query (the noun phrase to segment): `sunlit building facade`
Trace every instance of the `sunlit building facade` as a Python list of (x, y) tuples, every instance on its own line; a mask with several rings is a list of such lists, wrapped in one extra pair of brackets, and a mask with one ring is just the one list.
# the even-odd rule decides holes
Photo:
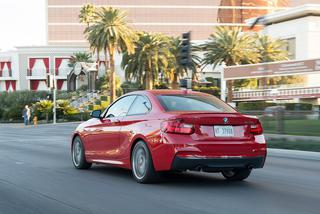
[(249, 18), (255, 17), (279, 10), (297, 6), (308, 3), (316, 3), (320, 0), (195, 0), (121, 0), (47, 0), (47, 36), (49, 45), (78, 45), (86, 43), (83, 33), (85, 26), (79, 23), (78, 15), (83, 4), (91, 3), (97, 6), (112, 6), (127, 11), (128, 15), (128, 21), (133, 28), (137, 30), (142, 30), (150, 32), (160, 32), (174, 36), (180, 36), (183, 32), (192, 31), (192, 40), (204, 40), (208, 38), (216, 26), (242, 26), (246, 27), (245, 20)]

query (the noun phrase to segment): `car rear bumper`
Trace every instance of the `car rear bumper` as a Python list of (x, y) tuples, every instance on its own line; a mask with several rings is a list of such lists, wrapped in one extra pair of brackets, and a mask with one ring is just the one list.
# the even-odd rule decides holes
[(242, 168), (250, 165), (254, 168), (259, 168), (263, 167), (267, 151), (266, 144), (263, 135), (261, 135), (254, 139), (243, 140), (197, 141), (193, 140), (190, 135), (180, 135), (166, 134), (163, 138), (163, 142), (157, 146), (150, 146), (153, 159), (154, 165), (156, 171), (166, 171), (176, 169), (176, 170), (191, 169), (197, 168), (198, 165), (203, 165), (218, 169), (219, 167), (226, 168), (230, 167), (233, 168)]
[(194, 170), (198, 171), (200, 170), (208, 172), (217, 172), (228, 169), (241, 168), (260, 168), (264, 167), (265, 157), (261, 156), (255, 157), (234, 157), (212, 158), (194, 158), (196, 157), (188, 158), (184, 158), (176, 156), (172, 164), (172, 170)]

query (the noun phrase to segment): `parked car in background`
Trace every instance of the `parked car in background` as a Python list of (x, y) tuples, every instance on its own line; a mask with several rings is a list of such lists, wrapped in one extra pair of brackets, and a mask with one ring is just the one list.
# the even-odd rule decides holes
[(285, 106), (268, 106), (270, 107), (266, 107), (264, 110), (263, 115), (269, 117), (273, 117), (277, 115), (278, 114), (280, 113), (278, 112), (284, 112), (285, 110)]

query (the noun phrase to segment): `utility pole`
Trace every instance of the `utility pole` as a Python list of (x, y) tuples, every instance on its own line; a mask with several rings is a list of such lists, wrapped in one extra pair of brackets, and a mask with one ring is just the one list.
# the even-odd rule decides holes
[(54, 74), (49, 74), (47, 80), (47, 84), (51, 91), (52, 91), (53, 97), (53, 124), (56, 124), (56, 91), (57, 93), (56, 84), (56, 74), (54, 70), (53, 73)]

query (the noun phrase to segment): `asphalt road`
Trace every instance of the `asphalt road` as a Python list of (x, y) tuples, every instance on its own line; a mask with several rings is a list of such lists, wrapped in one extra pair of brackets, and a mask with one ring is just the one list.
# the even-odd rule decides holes
[(131, 176), (130, 171), (103, 166), (95, 166), (89, 170), (82, 171), (74, 169), (71, 162), (69, 152), (69, 144), (71, 133), (77, 124), (62, 124), (57, 126), (47, 125), (35, 127), (27, 127), (12, 125), (0, 125), (0, 214), (29, 214), (96, 213), (120, 214), (132, 213), (165, 214), (235, 213), (240, 214), (257, 213), (276, 214), (291, 213), (303, 214), (305, 213), (320, 214), (320, 161), (297, 159), (293, 158), (269, 157), (264, 169), (255, 170), (245, 182), (226, 182), (220, 174), (190, 173), (167, 175), (161, 183), (144, 185), (136, 183)]

